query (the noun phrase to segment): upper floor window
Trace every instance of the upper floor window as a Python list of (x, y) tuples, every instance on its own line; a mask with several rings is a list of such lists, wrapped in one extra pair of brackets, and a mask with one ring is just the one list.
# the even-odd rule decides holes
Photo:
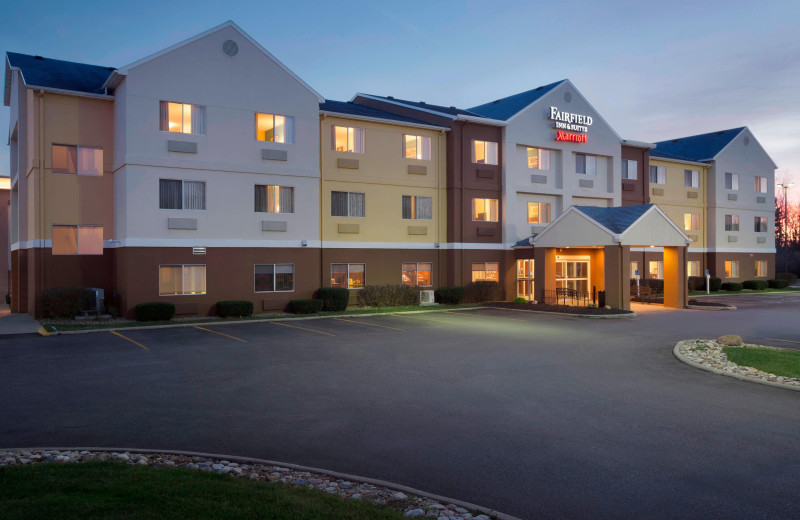
[(546, 170), (550, 170), (550, 150), (532, 147), (528, 147), (526, 151), (527, 155), (527, 166), (529, 169)]
[(666, 184), (666, 168), (662, 166), (658, 166), (650, 165), (649, 170), (650, 178), (649, 180), (651, 184), (658, 184), (662, 185)]
[(352, 217), (365, 217), (365, 194), (363, 193), (331, 191), (331, 216)]
[(52, 232), (52, 255), (103, 255), (103, 227), (99, 226), (53, 225)]
[(280, 115), (256, 113), (256, 139), (260, 141), (267, 141), (281, 143), (294, 143), (294, 118)]
[(103, 150), (99, 147), (91, 147), (67, 145), (57, 145), (55, 143), (52, 147), (52, 173), (75, 174), (93, 176), (102, 176), (103, 172)]
[(332, 126), (332, 150), (337, 151), (357, 153), (364, 153), (365, 132), (363, 128), (346, 127), (338, 126)]
[(638, 162), (635, 160), (622, 160), (622, 179), (635, 180), (637, 179)]
[(767, 217), (763, 217), (755, 216), (754, 232), (767, 232)]
[(294, 188), (290, 187), (267, 185), (255, 185), (254, 193), (255, 195), (255, 212), (280, 213), (293, 213), (293, 196)]
[(403, 135), (403, 156), (407, 158), (425, 160), (431, 160), (431, 138), (425, 136), (407, 135)]
[(528, 202), (528, 223), (541, 224), (546, 224), (550, 223), (550, 203), (538, 202)]
[(477, 164), (498, 165), (498, 143), (495, 142), (472, 140), (472, 162)]
[(159, 209), (173, 209), (206, 210), (206, 183), (202, 181), (189, 181), (165, 179), (159, 179)]
[(767, 177), (755, 176), (755, 191), (758, 193), (767, 193), (768, 189), (767, 184)]
[(491, 199), (475, 198), (473, 201), (473, 221), (485, 221), (498, 222), (498, 211), (499, 201), (496, 199)]
[(402, 285), (426, 287), (432, 285), (432, 263), (421, 263), (402, 263), (401, 270)]
[(580, 174), (593, 175), (597, 175), (597, 158), (596, 156), (581, 154), (576, 154), (576, 173)]
[(725, 215), (725, 231), (739, 231), (739, 215)]
[(432, 197), (412, 196), (404, 195), (402, 198), (402, 219), (423, 220), (432, 220)]
[(739, 177), (737, 173), (733, 173), (725, 172), (725, 189), (734, 190), (739, 190)]
[(160, 103), (160, 130), (187, 134), (206, 135), (206, 107), (199, 105), (162, 101)]
[(684, 230), (689, 231), (698, 231), (700, 228), (700, 215), (692, 213), (684, 213)]
[(695, 188), (699, 188), (699, 171), (695, 170), (685, 170), (684, 175), (685, 187)]

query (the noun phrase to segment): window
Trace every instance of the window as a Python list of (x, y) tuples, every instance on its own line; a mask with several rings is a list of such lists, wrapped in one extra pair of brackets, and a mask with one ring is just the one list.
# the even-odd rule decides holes
[(159, 179), (159, 209), (168, 209), (206, 210), (206, 186), (204, 181), (189, 181), (165, 179)]
[(738, 177), (738, 173), (731, 173), (725, 172), (725, 189), (732, 190), (739, 190)]
[(700, 224), (699, 220), (700, 216), (699, 214), (686, 213), (684, 216), (684, 230), (689, 231), (698, 231), (700, 228)]
[(768, 189), (767, 184), (767, 177), (755, 176), (755, 191), (758, 193), (767, 193)]
[(473, 163), (493, 165), (498, 165), (498, 144), (495, 142), (481, 141), (473, 140), (472, 161)]
[(755, 261), (755, 277), (768, 277), (767, 268), (767, 261)]
[(739, 219), (738, 215), (725, 215), (725, 231), (739, 231)]
[(594, 156), (582, 154), (576, 154), (576, 173), (590, 175), (597, 175), (597, 158)]
[(403, 135), (403, 156), (407, 158), (425, 160), (431, 160), (431, 137), (408, 135)]
[(432, 220), (432, 197), (402, 195), (402, 219), (419, 220)]
[(534, 287), (535, 261), (532, 259), (517, 259), (517, 297), (521, 297), (527, 300), (534, 300)]
[(724, 263), (725, 277), (728, 278), (739, 278), (739, 261), (725, 261)]
[(529, 169), (546, 170), (550, 170), (550, 150), (538, 148), (528, 147), (527, 150), (527, 166)]
[(254, 292), (289, 292), (294, 290), (294, 264), (258, 264), (254, 266)]
[(499, 263), (495, 262), (488, 262), (484, 263), (472, 263), (472, 282), (483, 281), (499, 282)]
[(160, 104), (160, 130), (188, 134), (205, 135), (206, 131), (206, 107), (198, 105), (161, 101)]
[(363, 128), (359, 128), (336, 126), (332, 126), (332, 150), (336, 151), (356, 153), (364, 153), (365, 132)]
[(483, 221), (498, 222), (498, 199), (477, 199), (473, 199), (473, 221)]
[(340, 264), (331, 264), (331, 287), (339, 287), (353, 289), (359, 289), (364, 287), (365, 283), (365, 264), (351, 263), (344, 263)]
[(630, 264), (630, 277), (631, 279), (635, 279), (637, 275), (637, 271), (639, 270), (639, 262), (637, 261), (631, 261)]
[(684, 177), (685, 187), (695, 188), (699, 188), (699, 171), (695, 170), (684, 170)]
[(159, 267), (159, 295), (193, 295), (206, 294), (206, 265), (163, 265)]
[(52, 229), (52, 255), (103, 255), (103, 226), (94, 226), (54, 225)]
[(541, 224), (546, 224), (550, 223), (550, 203), (532, 202), (528, 202), (528, 223)]
[(687, 276), (700, 276), (700, 261), (687, 261)]
[(663, 261), (649, 261), (649, 267), (648, 278), (655, 279), (663, 279)]
[(71, 146), (72, 145), (54, 145), (52, 147), (52, 173), (73, 174), (92, 176), (102, 176), (103, 172), (103, 149), (99, 147)]
[(666, 182), (666, 168), (662, 166), (655, 166), (651, 165), (649, 168), (650, 178), (650, 183), (664, 185)]
[(269, 114), (255, 113), (256, 139), (260, 141), (267, 141), (281, 143), (294, 143), (294, 118), (285, 116)]
[(622, 160), (622, 179), (635, 180), (637, 179), (638, 162), (634, 160)]
[(331, 191), (331, 216), (352, 217), (365, 217), (365, 193), (359, 193)]
[(402, 285), (426, 287), (432, 286), (432, 263), (402, 263)]
[(281, 213), (294, 213), (293, 196), (294, 188), (290, 187), (267, 185), (255, 185), (254, 192), (254, 212)]
[(753, 219), (755, 220), (754, 225), (754, 232), (767, 232), (767, 217), (761, 217), (757, 216)]

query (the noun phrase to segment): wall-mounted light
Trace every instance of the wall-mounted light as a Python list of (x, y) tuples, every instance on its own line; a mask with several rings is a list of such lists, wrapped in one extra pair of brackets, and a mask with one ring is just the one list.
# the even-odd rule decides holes
[(301, 243), (302, 246), (304, 247), (308, 246), (308, 244), (307, 240), (302, 240)]
[(437, 242), (438, 243), (434, 243), (434, 248), (439, 248), (440, 246), (441, 245)]

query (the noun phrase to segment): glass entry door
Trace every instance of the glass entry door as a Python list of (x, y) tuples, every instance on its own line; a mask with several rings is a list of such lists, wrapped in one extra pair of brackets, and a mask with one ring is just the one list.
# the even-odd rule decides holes
[(589, 267), (589, 260), (575, 257), (557, 257), (556, 262), (556, 286), (560, 288), (568, 288), (577, 290), (580, 293), (587, 293), (589, 289), (590, 272)]
[(525, 298), (527, 300), (534, 300), (534, 259), (524, 259), (522, 260), (517, 260), (517, 297)]

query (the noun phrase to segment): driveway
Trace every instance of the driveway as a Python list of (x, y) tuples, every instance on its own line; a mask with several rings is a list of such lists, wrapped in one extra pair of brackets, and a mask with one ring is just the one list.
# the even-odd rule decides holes
[[(524, 518), (770, 518), (795, 516), (800, 505), (800, 393), (717, 376), (683, 365), (671, 355), (675, 341), (737, 333), (749, 341), (800, 348), (800, 296), (765, 296), (737, 311), (667, 310), (654, 306), (636, 319), (596, 320), (487, 309), (445, 313), (310, 320), (151, 330), (121, 329), (122, 337), (108, 333), (0, 340), (0, 447), (67, 446), (124, 447), (191, 450), (272, 459), (383, 479), (480, 504)], [(724, 300), (737, 305), (735, 295)]]

